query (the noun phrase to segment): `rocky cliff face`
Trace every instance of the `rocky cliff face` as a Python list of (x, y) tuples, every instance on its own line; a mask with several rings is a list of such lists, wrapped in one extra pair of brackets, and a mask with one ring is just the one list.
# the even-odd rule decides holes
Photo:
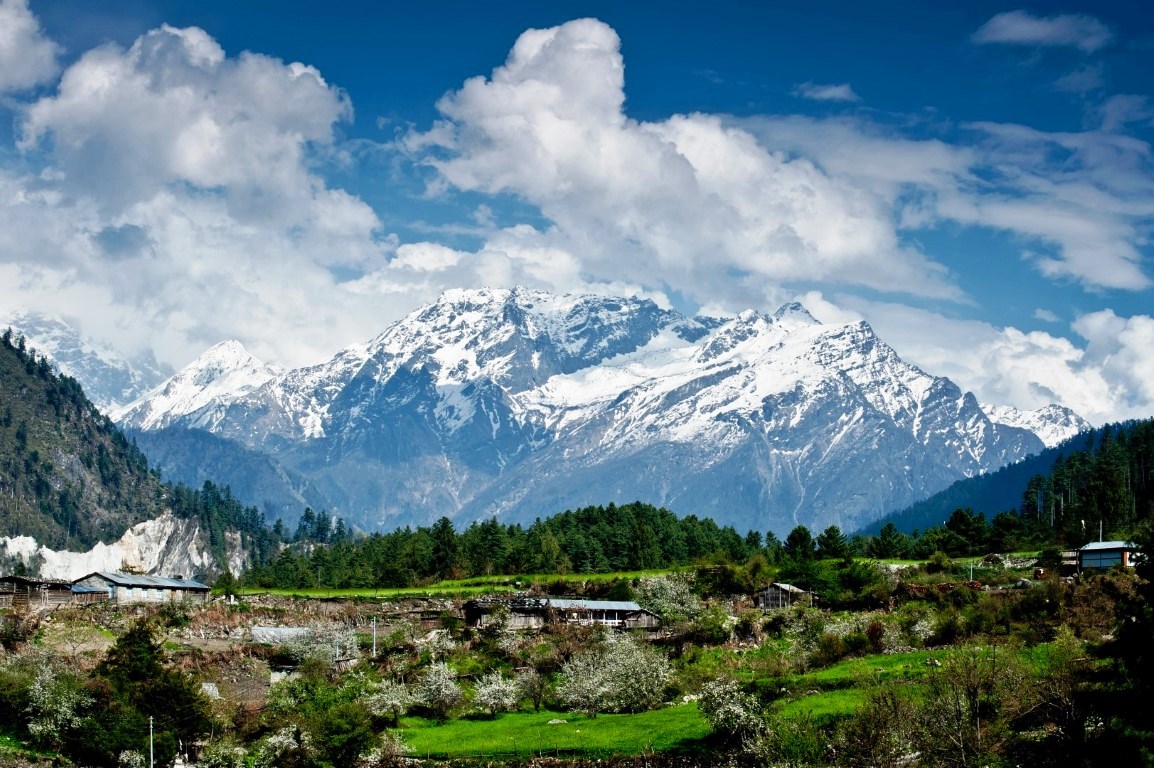
[[(0, 562), (21, 562), (34, 574), (44, 578), (75, 580), (96, 571), (129, 570), (164, 576), (182, 575), (202, 578), (217, 574), (217, 565), (208, 545), (207, 536), (196, 521), (177, 518), (169, 512), (159, 517), (133, 526), (117, 541), (107, 544), (99, 543), (86, 552), (59, 551), (40, 544), (30, 536), (0, 537)], [(241, 573), (249, 564), (238, 535), (228, 533), (227, 552), (228, 566), (233, 573)]]
[(442, 515), (468, 520), (495, 514), (507, 520), (528, 520), (582, 504), (642, 500), (747, 528), (787, 531), (794, 525), (856, 527), (965, 477), (1002, 467), (1077, 429), (1078, 420), (1067, 412), (1039, 412), (1027, 419), (1004, 410), (994, 419), (970, 394), (901, 360), (866, 324), (823, 325), (798, 304), (786, 305), (771, 315), (748, 311), (734, 318), (686, 317), (642, 299), (555, 295), (520, 289), (453, 291), (406, 317), (369, 342), (343, 350), (325, 365), (277, 374), (231, 346), (231, 359), (217, 348), (156, 391), (184, 390), (180, 398), (147, 397), (114, 414), (127, 426), (202, 428), (268, 455), (288, 470), (306, 478), (337, 512), (368, 530), (430, 521)]

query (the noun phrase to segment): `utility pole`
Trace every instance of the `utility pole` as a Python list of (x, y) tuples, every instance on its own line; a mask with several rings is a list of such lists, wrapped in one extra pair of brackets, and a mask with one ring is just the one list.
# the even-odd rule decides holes
[(373, 638), (372, 643), (372, 657), (375, 659), (377, 656), (377, 618), (373, 616), (372, 621)]
[(149, 749), (149, 764), (150, 768), (155, 768), (154, 763), (154, 747), (153, 724), (153, 716), (149, 716), (149, 736), (150, 740)]

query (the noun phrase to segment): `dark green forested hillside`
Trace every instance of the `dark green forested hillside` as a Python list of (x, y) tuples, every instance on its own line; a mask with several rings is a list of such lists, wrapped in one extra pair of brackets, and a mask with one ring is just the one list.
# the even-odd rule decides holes
[(163, 503), (161, 483), (149, 472), (145, 456), (88, 400), (78, 383), (69, 377), (56, 375), (47, 360), (26, 347), (23, 339), (7, 331), (0, 338), (0, 530), (10, 535), (27, 534), (54, 548), (88, 548), (98, 541), (114, 541), (131, 525), (160, 515)]
[(1154, 419), (1109, 425), (1075, 436), (1060, 445), (992, 473), (962, 480), (933, 496), (882, 519), (862, 531), (874, 535), (890, 522), (904, 533), (942, 525), (956, 509), (971, 509), (992, 518), (999, 512), (1018, 512), (1026, 521), (1036, 521), (1049, 530), (1052, 521), (1057, 536), (1074, 540), (1080, 538), (1082, 521), (1086, 522), (1088, 536), (1096, 537), (1100, 519), (1105, 531), (1123, 527), (1149, 510), (1151, 487), (1150, 456)]
[[(992, 519), (997, 512), (1036, 511), (1037, 477), (1048, 477), (1057, 466), (1069, 466), (1072, 460), (1077, 467), (1096, 451), (1098, 446), (1116, 443), (1118, 448), (1125, 451), (1134, 440), (1147, 441), (1152, 421), (1134, 421), (1093, 429), (1071, 438), (1059, 445), (991, 473), (960, 480), (937, 494), (885, 517), (862, 529), (863, 534), (875, 534), (890, 522), (905, 532), (942, 525), (955, 510), (967, 509), (982, 512)], [(1136, 454), (1134, 458), (1133, 480), (1148, 483), (1148, 465), (1144, 465), (1146, 458)], [(1074, 489), (1074, 499), (1091, 500)], [(1055, 497), (1055, 510), (1061, 510), (1063, 502)], [(1028, 487), (1032, 502), (1023, 502)], [(1067, 497), (1065, 510), (1072, 512)], [(1094, 512), (1094, 529), (1096, 534), (1097, 518)], [(1043, 515), (1049, 525), (1049, 513)], [(1082, 480), (1088, 480), (1089, 475), (1082, 475)], [(1139, 503), (1136, 496), (1130, 503)], [(1043, 505), (1050, 503), (1043, 499)]]
[(170, 427), (153, 431), (127, 431), (128, 436), (147, 454), (151, 466), (169, 481), (199, 488), (208, 480), (219, 485), (227, 483), (237, 497), (259, 508), (268, 522), (282, 519), (294, 525), (307, 505), (319, 510), (332, 505), (310, 481), (288, 470), (267, 455), (247, 448), (239, 443), (202, 430)]
[(39, 542), (55, 549), (85, 550), (96, 543), (117, 540), (131, 525), (157, 517), (167, 509), (179, 517), (198, 519), (209, 535), (209, 544), (218, 556), (223, 556), (226, 530), (237, 531), (259, 560), (274, 550), (276, 540), (257, 509), (246, 508), (227, 491), (207, 482), (198, 490), (166, 484), (151, 470), (142, 451), (88, 400), (79, 384), (70, 377), (58, 375), (44, 357), (27, 348), (24, 339), (7, 330), (0, 337), (0, 535), (32, 535)]

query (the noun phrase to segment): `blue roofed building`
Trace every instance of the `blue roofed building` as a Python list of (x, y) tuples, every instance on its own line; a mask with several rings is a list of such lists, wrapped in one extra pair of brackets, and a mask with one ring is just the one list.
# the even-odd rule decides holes
[(92, 573), (73, 582), (72, 590), (82, 603), (98, 599), (107, 599), (118, 604), (147, 603), (206, 602), (212, 588), (202, 583), (182, 576), (169, 577), (101, 571)]
[(1078, 550), (1078, 566), (1080, 571), (1093, 570), (1106, 570), (1118, 565), (1133, 567), (1136, 551), (1136, 547), (1133, 543), (1125, 541), (1101, 541), (1087, 544)]

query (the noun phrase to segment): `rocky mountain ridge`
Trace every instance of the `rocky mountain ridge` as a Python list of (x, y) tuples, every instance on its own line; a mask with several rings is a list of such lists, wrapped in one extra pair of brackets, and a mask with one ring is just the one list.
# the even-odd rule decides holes
[(972, 395), (905, 362), (864, 323), (823, 325), (799, 304), (786, 305), (771, 315), (748, 310), (733, 318), (687, 317), (645, 299), (583, 295), (560, 296), (527, 289), (451, 290), (363, 345), (350, 346), (322, 365), (278, 373), (258, 363), (235, 343), (218, 346), (146, 397), (112, 414), (126, 427), (150, 430), (161, 426), (203, 429), (265, 454), (306, 479), (346, 518), (369, 530), (430, 521), (442, 515), (465, 521), (495, 514), (508, 521), (529, 519), (586, 504), (639, 499), (742, 527), (786, 531), (794, 525), (856, 527), (965, 477), (1002, 467), (1086, 426), (1076, 414), (1055, 406), (1028, 414), (1006, 408), (984, 409)]

